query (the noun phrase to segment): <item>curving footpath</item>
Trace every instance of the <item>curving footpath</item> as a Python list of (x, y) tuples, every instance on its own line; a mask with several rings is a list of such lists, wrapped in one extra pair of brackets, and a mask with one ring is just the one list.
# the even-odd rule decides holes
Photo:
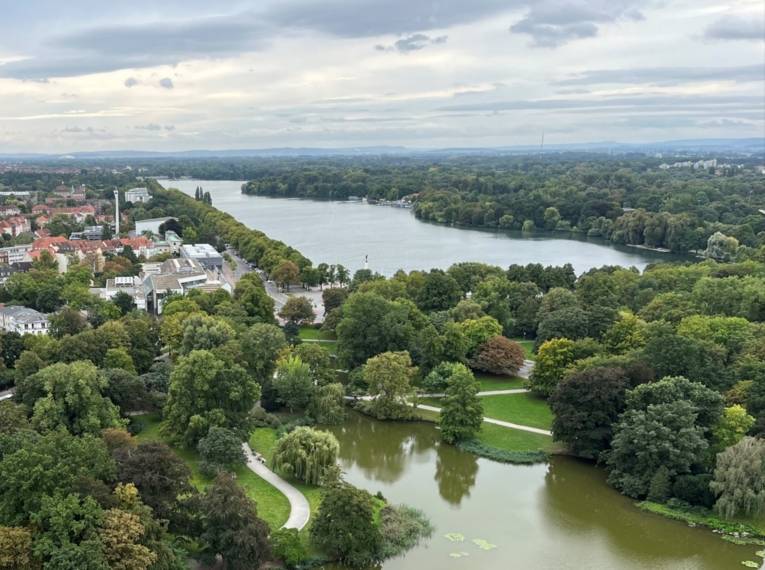
[(310, 506), (305, 496), (297, 489), (272, 471), (264, 464), (257, 460), (249, 445), (244, 442), (242, 446), (246, 457), (248, 468), (260, 477), (269, 483), (286, 496), (290, 504), (290, 514), (288, 519), (281, 528), (293, 528), (299, 530), (303, 529), (308, 523), (310, 516)]
[[(483, 417), (484, 422), (504, 427), (547, 436), (552, 436), (552, 432), (547, 430), (508, 422), (487, 417)], [(419, 404), (415, 407), (428, 411), (440, 413), (442, 409), (434, 406)]]

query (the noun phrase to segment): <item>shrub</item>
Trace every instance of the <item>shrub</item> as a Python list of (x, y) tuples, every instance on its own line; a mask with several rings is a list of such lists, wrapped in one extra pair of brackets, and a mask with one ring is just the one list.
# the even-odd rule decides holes
[(212, 474), (221, 469), (230, 469), (235, 466), (246, 462), (242, 446), (242, 438), (235, 432), (226, 428), (212, 427), (206, 436), (199, 441), (197, 448), (202, 459), (202, 465), (205, 473)]
[(517, 343), (510, 340), (503, 336), (494, 336), (479, 346), (475, 354), (471, 360), (471, 366), (475, 369), (499, 375), (516, 376), (524, 361), (524, 352), (521, 346)]
[(271, 544), (274, 555), (284, 563), (287, 568), (292, 569), (296, 568), (309, 559), (309, 555), (306, 548), (300, 538), (297, 529), (291, 529), (284, 528), (274, 531), (271, 535)]
[(380, 553), (381, 558), (390, 558), (401, 554), (416, 546), (424, 538), (430, 537), (433, 531), (433, 527), (425, 514), (421, 511), (404, 505), (396, 506), (387, 505), (380, 511), (380, 530), (382, 538)]

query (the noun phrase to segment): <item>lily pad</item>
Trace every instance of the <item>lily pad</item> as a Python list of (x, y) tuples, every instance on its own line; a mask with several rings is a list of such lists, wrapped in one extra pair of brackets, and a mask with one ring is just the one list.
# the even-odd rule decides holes
[(742, 561), (741, 564), (749, 568), (759, 568), (760, 564), (756, 562), (748, 560), (746, 561)]
[(444, 537), (451, 542), (462, 542), (465, 540), (465, 536), (463, 534), (457, 533), (447, 533)]
[(472, 542), (482, 550), (488, 551), (497, 548), (497, 546), (483, 539), (473, 539)]
[(448, 555), (452, 558), (460, 558), (469, 556), (469, 553), (465, 552), (453, 552)]
[(762, 558), (765, 558), (765, 550), (762, 550), (755, 552), (755, 555)]

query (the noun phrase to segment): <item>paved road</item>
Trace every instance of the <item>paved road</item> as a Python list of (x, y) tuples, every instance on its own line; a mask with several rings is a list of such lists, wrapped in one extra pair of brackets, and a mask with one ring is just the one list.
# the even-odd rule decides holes
[(10, 389), (2, 391), (0, 391), (0, 401), (6, 400), (12, 398), (15, 391), (15, 388), (10, 388)]
[(243, 443), (243, 449), (245, 453), (247, 461), (247, 466), (260, 477), (265, 480), (276, 488), (287, 497), (290, 504), (290, 514), (288, 519), (282, 528), (293, 528), (299, 530), (303, 529), (309, 521), (310, 515), (310, 507), (306, 498), (300, 491), (269, 469), (267, 466), (256, 459), (251, 449), (247, 443)]
[[(504, 427), (547, 436), (553, 436), (550, 431), (523, 425), (513, 423), (495, 419), (494, 418), (484, 417), (483, 420), (484, 422)], [(419, 404), (417, 408), (438, 413), (440, 413), (441, 408), (427, 405)]]

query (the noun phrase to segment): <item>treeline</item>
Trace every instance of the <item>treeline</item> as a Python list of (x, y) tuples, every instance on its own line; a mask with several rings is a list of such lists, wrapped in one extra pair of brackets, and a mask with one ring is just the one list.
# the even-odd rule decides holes
[(447, 224), (509, 230), (575, 232), (594, 237), (601, 237), (617, 243), (669, 249), (675, 252), (704, 249), (708, 237), (717, 231), (736, 238), (743, 245), (754, 247), (762, 244), (765, 237), (765, 218), (757, 210), (765, 206), (765, 179), (752, 168), (728, 168), (721, 171), (685, 169), (658, 170), (658, 160), (641, 157), (623, 158), (562, 156), (542, 159), (525, 157), (481, 158), (460, 158), (427, 161), (423, 159), (363, 159), (339, 161), (265, 162), (243, 187), (245, 194), (344, 200), (350, 196), (394, 200), (416, 194), (414, 213), (420, 219)]
[(152, 194), (152, 199), (148, 205), (134, 210), (135, 218), (170, 216), (177, 217), (183, 228), (184, 241), (189, 243), (196, 242), (210, 243), (222, 250), (225, 243), (230, 244), (246, 260), (269, 272), (285, 261), (289, 261), (301, 268), (310, 266), (311, 262), (296, 250), (280, 241), (274, 240), (259, 231), (250, 229), (230, 215), (220, 211), (204, 201), (197, 200), (174, 189), (166, 190), (154, 181), (148, 181), (148, 185)]

